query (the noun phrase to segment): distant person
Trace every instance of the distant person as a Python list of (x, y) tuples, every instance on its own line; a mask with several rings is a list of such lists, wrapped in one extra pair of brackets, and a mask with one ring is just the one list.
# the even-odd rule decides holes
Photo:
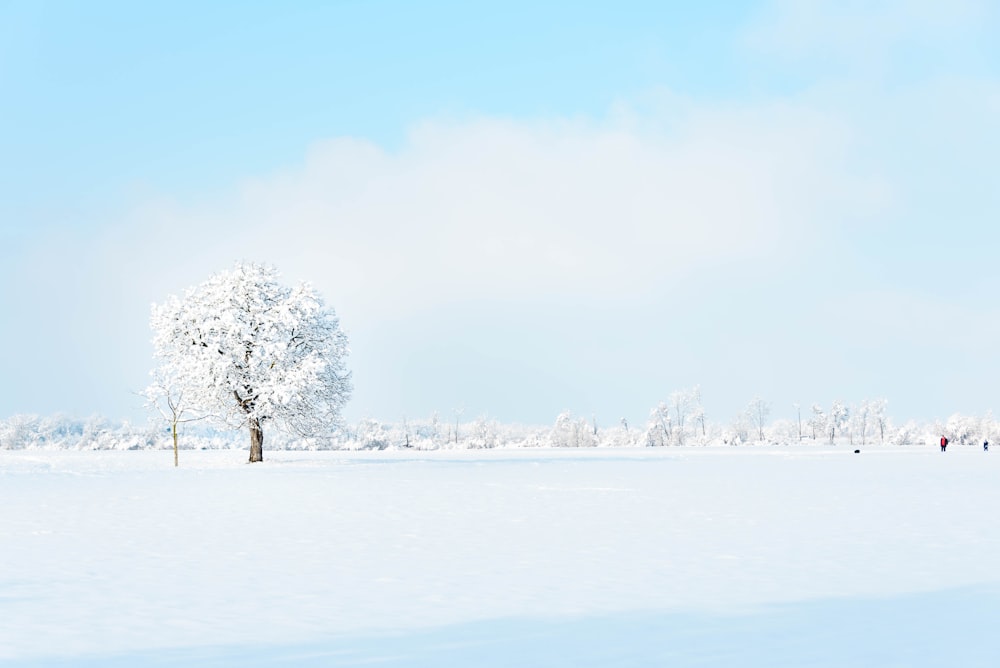
[(989, 444), (987, 439), (984, 439), (983, 445), (984, 451), (988, 451), (988, 446)]
[(941, 452), (945, 452), (949, 441), (946, 437), (942, 435), (940, 441)]

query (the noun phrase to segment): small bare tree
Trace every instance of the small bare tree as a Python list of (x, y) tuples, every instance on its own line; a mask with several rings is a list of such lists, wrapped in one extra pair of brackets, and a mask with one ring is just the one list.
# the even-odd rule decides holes
[(161, 416), (171, 426), (175, 467), (179, 466), (178, 428), (180, 424), (202, 420), (209, 416), (205, 413), (197, 411), (185, 399), (185, 392), (159, 370), (153, 372), (154, 380), (142, 394), (146, 400), (147, 407), (157, 411)]
[(691, 414), (693, 422), (701, 427), (701, 434), (703, 438), (706, 436), (706, 416), (702, 401), (702, 395), (700, 386), (696, 386), (689, 391), (689, 397)]

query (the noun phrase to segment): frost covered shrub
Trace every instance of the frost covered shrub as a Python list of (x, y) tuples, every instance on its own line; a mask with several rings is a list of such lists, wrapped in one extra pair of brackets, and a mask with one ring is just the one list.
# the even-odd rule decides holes
[(918, 443), (926, 439), (921, 437), (920, 430), (915, 422), (910, 421), (891, 432), (888, 442), (894, 445), (910, 445)]
[(774, 422), (767, 428), (766, 432), (772, 441), (781, 444), (793, 444), (799, 441), (798, 428), (798, 424), (795, 420), (779, 419)]
[(595, 427), (582, 418), (576, 420), (570, 411), (564, 411), (557, 418), (550, 435), (550, 442), (553, 447), (595, 447), (598, 443)]
[(476, 419), (472, 426), (472, 434), (469, 444), (470, 448), (495, 448), (500, 444), (499, 431), (499, 425), (495, 420), (491, 420), (484, 415)]
[(39, 417), (31, 415), (16, 415), (0, 423), (0, 448), (11, 450), (18, 450), (28, 447), (36, 442), (36, 428)]
[(370, 449), (383, 450), (389, 447), (390, 443), (388, 432), (379, 421), (370, 418), (366, 418), (361, 420), (358, 426), (356, 439), (361, 449)]

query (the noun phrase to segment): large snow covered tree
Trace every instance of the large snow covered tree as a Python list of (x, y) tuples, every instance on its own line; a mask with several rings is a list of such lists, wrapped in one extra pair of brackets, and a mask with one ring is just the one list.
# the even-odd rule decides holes
[(306, 283), (290, 288), (281, 284), (275, 267), (251, 263), (237, 263), (233, 270), (219, 273), (186, 292), (183, 298), (171, 296), (162, 304), (153, 306), (151, 320), (155, 356), (160, 365), (153, 374), (170, 379), (171, 386), (183, 392), (186, 404), (231, 426), (250, 429), (250, 462), (263, 461), (263, 426), (268, 423), (304, 436), (323, 435), (341, 425), (341, 410), (351, 392), (350, 374), (346, 369), (347, 339), (332, 308), (328, 308), (315, 290)]

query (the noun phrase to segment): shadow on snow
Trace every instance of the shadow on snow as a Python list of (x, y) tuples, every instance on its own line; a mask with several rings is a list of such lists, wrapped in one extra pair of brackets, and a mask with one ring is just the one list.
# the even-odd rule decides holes
[(996, 643), (995, 626), (1000, 619), (1000, 587), (979, 587), (878, 599), (835, 599), (771, 606), (751, 613), (732, 615), (693, 613), (633, 612), (565, 619), (501, 619), (400, 632), (339, 637), (304, 644), (223, 646), (141, 651), (121, 655), (30, 659), (0, 662), (2, 666), (103, 667), (147, 666), (224, 667), (306, 666), (479, 667), (688, 666), (840, 666), (859, 665), (912, 667), (953, 665), (968, 668), (1000, 665), (1000, 644)]

